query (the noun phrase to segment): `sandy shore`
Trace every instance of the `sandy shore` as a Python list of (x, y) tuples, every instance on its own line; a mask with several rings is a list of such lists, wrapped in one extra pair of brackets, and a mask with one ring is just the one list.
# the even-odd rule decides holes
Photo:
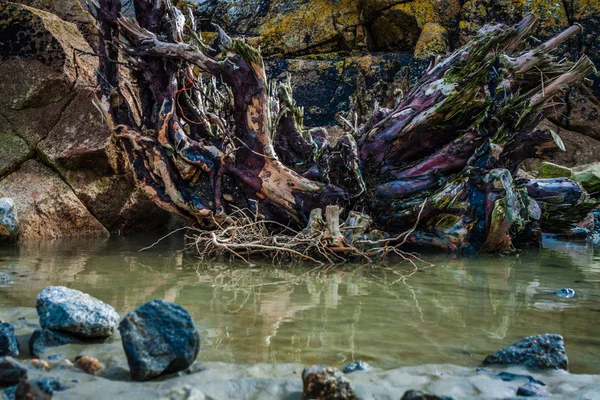
[[(15, 308), (0, 311), (0, 319), (13, 323), (21, 346), (20, 362), (30, 368), (29, 379), (55, 377), (60, 379), (66, 390), (54, 393), (53, 399), (188, 399), (302, 399), (301, 375), (304, 365), (290, 364), (263, 364), (247, 365), (197, 361), (188, 371), (164, 377), (159, 380), (141, 383), (130, 381), (127, 364), (118, 333), (103, 344), (71, 345), (48, 349), (42, 357), (49, 362), (49, 370), (36, 369), (28, 356), (27, 342), (33, 330), (39, 327), (37, 315), (34, 308)], [(423, 365), (384, 371), (375, 369), (367, 372), (359, 372), (347, 375), (360, 399), (399, 399), (406, 390), (420, 390), (439, 395), (453, 396), (457, 399), (473, 398), (482, 399), (515, 398), (518, 387), (526, 383), (526, 379), (516, 379), (507, 383), (498, 378), (497, 374), (502, 371), (531, 376), (546, 383), (545, 390), (552, 394), (553, 398), (576, 399), (600, 399), (600, 375), (577, 375), (562, 371), (531, 372), (521, 367), (495, 368), (486, 367), (484, 371), (447, 364), (441, 365)], [(96, 357), (105, 367), (96, 377), (66, 364), (64, 360), (73, 360), (78, 354)]]

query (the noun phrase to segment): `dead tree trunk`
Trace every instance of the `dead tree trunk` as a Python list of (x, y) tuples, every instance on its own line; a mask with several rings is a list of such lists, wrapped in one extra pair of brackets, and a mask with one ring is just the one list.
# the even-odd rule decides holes
[[(563, 144), (553, 132), (535, 130), (549, 101), (568, 85), (577, 84), (596, 69), (586, 56), (575, 63), (559, 61), (550, 54), (558, 45), (581, 31), (577, 25), (531, 51), (522, 47), (537, 21), (530, 15), (514, 27), (494, 26), (483, 29), (478, 37), (430, 69), (392, 110), (377, 110), (370, 122), (360, 128), (353, 127), (338, 143), (329, 143), (323, 130), (306, 131), (302, 123), (303, 111), (294, 102), (289, 82), (269, 86), (261, 53), (241, 40), (232, 39), (219, 29), (218, 52), (209, 48), (195, 31), (194, 17), (187, 18), (167, 0), (134, 0), (137, 21), (121, 17), (119, 0), (98, 0), (96, 11), (100, 32), (99, 102), (131, 162), (138, 181), (159, 205), (188, 219), (192, 224), (225, 226), (232, 211), (244, 207), (281, 227), (305, 227), (313, 210), (335, 205), (369, 214), (370, 226), (361, 226), (359, 236), (346, 235), (347, 243), (380, 243), (371, 237), (388, 234), (385, 242), (429, 246), (464, 252), (507, 252), (522, 244), (540, 243), (540, 229), (551, 225), (553, 230), (568, 229), (591, 208), (587, 194), (573, 181), (515, 181), (513, 177), (524, 159), (560, 150)], [(121, 90), (117, 60), (124, 59), (137, 80), (139, 104), (129, 104)], [(356, 212), (340, 230), (352, 228)], [(548, 202), (549, 192), (555, 201)]]

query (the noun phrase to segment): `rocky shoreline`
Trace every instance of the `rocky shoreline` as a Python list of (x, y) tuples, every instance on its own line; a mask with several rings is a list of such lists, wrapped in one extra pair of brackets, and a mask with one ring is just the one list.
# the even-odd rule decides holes
[[(403, 394), (406, 399), (516, 398), (522, 396), (553, 396), (557, 398), (600, 399), (600, 375), (573, 375), (566, 371), (567, 361), (562, 336), (544, 335), (528, 338), (487, 357), (483, 368), (454, 366), (450, 364), (413, 366), (384, 371), (357, 363), (348, 366), (343, 373), (334, 368), (314, 366), (309, 368), (298, 364), (235, 364), (195, 361), (199, 346), (199, 338), (195, 338), (193, 323), (184, 309), (170, 303), (151, 301), (123, 318), (119, 330), (103, 341), (81, 337), (74, 343), (44, 347), (34, 359), (25, 349), (33, 334), (41, 329), (54, 332), (80, 330), (73, 321), (92, 326), (102, 319), (100, 313), (88, 313), (94, 317), (87, 320), (78, 317), (76, 304), (69, 304), (67, 313), (58, 312), (64, 323), (51, 318), (47, 301), (38, 301), (38, 309), (16, 308), (0, 311), (0, 318), (13, 328), (8, 330), (7, 337), (14, 333), (21, 354), (15, 354), (15, 341), (8, 341), (13, 353), (2, 353), (17, 358), (2, 357), (0, 364), (0, 385), (4, 385), (3, 400), (16, 398), (17, 389), (41, 389), (34, 398), (95, 399), (102, 392), (102, 398), (162, 399), (283, 399), (322, 398), (399, 399)], [(70, 289), (49, 288), (42, 291), (40, 298), (47, 300), (49, 293), (82, 297)], [(101, 334), (105, 336), (115, 327), (116, 321), (109, 318), (104, 325), (110, 328)], [(100, 301), (90, 297), (80, 304), (87, 307)], [(140, 336), (132, 335), (132, 328), (123, 326), (135, 324)], [(146, 362), (144, 373), (131, 371)], [(182, 341), (165, 344), (164, 337)], [(177, 349), (183, 350), (184, 356), (172, 355)], [(422, 397), (424, 392), (441, 397)], [(13, 383), (1, 379), (12, 375)], [(113, 311), (107, 308), (102, 311), (111, 316)], [(168, 360), (186, 360), (174, 363)], [(144, 362), (132, 361), (137, 357)], [(46, 329), (51, 325), (57, 330)]]

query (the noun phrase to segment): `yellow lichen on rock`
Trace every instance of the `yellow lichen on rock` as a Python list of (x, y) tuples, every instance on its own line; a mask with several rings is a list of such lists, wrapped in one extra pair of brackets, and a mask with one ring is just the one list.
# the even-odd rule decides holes
[(272, 14), (260, 28), (260, 44), (266, 55), (279, 53), (286, 54), (300, 53), (307, 49), (320, 48), (321, 52), (330, 51), (338, 46), (339, 41), (353, 42), (356, 38), (356, 31), (360, 24), (360, 14), (358, 9), (359, 3), (353, 0), (344, 0), (337, 2), (326, 0), (319, 0), (300, 5), (297, 10)]
[(417, 59), (426, 59), (433, 56), (445, 53), (448, 48), (448, 30), (438, 23), (427, 23), (424, 27), (415, 48), (414, 57)]

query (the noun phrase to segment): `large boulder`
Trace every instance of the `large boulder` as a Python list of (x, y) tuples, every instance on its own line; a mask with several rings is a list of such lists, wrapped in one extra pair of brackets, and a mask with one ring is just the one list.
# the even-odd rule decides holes
[(126, 316), (119, 325), (119, 329), (130, 369), (132, 379), (140, 381), (148, 380), (165, 373), (171, 373), (185, 370), (195, 361), (200, 349), (200, 337), (190, 314), (181, 306), (160, 300), (154, 300), (144, 304)]
[(4, 322), (0, 324), (0, 357), (9, 356), (19, 356), (19, 344), (15, 335), (14, 330), (14, 326), (9, 323)]
[(4, 386), (9, 385), (17, 384), (20, 380), (27, 377), (27, 369), (17, 361), (8, 355), (7, 357), (0, 357), (0, 385)]
[(109, 233), (77, 197), (70, 187), (63, 181), (50, 169), (33, 160), (29, 160), (23, 164), (19, 170), (0, 181), (0, 197), (9, 197), (13, 199), (20, 222), (21, 229), (20, 238), (25, 239), (44, 237), (54, 238), (69, 236), (105, 236)]
[(7, 198), (0, 198), (0, 241), (11, 241), (15, 240), (18, 236), (20, 230), (18, 218), (13, 199)]
[(518, 342), (495, 353), (486, 357), (483, 363), (487, 365), (490, 364), (515, 365), (523, 365), (529, 368), (540, 369), (568, 369), (568, 359), (565, 352), (563, 336), (553, 334), (544, 334), (542, 335), (527, 337)]
[[(0, 98), (0, 179), (17, 169), (27, 158), (35, 156), (70, 186), (76, 196), (108, 231), (117, 233), (165, 227), (169, 215), (157, 206), (136, 186), (127, 162), (113, 141), (112, 133), (105, 124), (102, 115), (92, 102), (95, 97), (97, 58), (90, 56), (94, 51), (80, 31), (94, 36), (95, 32), (91, 27), (91, 17), (76, 0), (21, 0), (31, 6), (13, 3), (0, 3), (0, 92), (4, 93)], [(52, 11), (76, 24), (61, 19), (56, 15), (33, 7), (39, 7)], [(48, 232), (38, 232), (42, 237)]]
[(36, 306), (42, 328), (60, 331), (81, 337), (91, 338), (112, 336), (117, 327), (119, 316), (113, 307), (91, 296), (80, 291), (64, 287), (50, 286), (41, 291), (36, 298)]

